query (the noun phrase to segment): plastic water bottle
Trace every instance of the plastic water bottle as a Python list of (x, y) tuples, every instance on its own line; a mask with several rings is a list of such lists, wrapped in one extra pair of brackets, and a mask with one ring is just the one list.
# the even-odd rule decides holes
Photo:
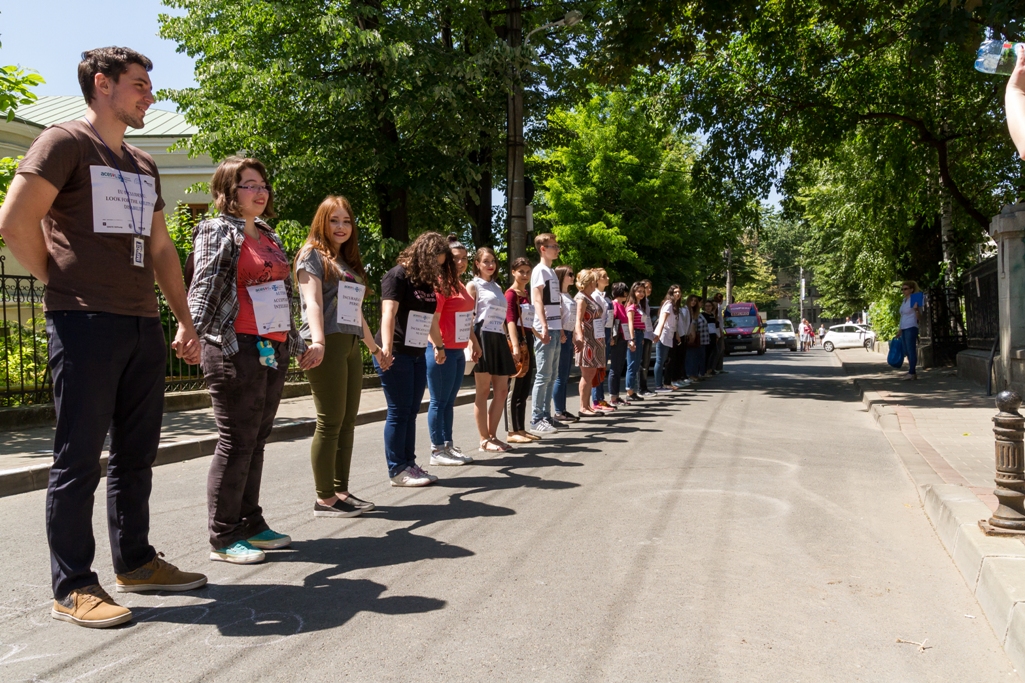
[(981, 72), (989, 74), (999, 74), (1010, 75), (1014, 69), (1016, 62), (1016, 53), (1025, 43), (1013, 43), (997, 39), (986, 39), (979, 47), (975, 64), (975, 69)]

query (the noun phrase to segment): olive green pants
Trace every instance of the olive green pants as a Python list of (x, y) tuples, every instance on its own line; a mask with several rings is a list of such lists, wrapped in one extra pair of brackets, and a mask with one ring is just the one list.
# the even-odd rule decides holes
[(362, 388), (362, 361), (358, 337), (352, 334), (334, 333), (326, 336), (325, 353), (321, 364), (306, 372), (311, 388), (317, 415), (317, 423), (311, 447), (311, 458), (317, 496), (321, 499), (329, 499), (337, 492), (347, 492), (355, 428)]

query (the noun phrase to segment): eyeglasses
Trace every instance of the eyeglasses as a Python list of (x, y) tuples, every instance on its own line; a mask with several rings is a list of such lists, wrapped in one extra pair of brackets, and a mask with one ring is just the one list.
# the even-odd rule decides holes
[(550, 244), (552, 245), (545, 244), (547, 245), (542, 245), (542, 248), (553, 249), (558, 250), (559, 246), (556, 244)]
[(242, 185), (237, 187), (238, 190), (243, 190), (248, 192), (259, 193), (270, 193), (271, 188), (267, 185)]

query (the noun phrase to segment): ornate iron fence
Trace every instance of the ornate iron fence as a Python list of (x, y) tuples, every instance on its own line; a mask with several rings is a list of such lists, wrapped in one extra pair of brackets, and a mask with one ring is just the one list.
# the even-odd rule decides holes
[(964, 302), (965, 324), (968, 348), (991, 350), (994, 340), (998, 337), (999, 325), (997, 259), (994, 257), (981, 262), (965, 273), (962, 279), (962, 289)]
[(960, 293), (956, 287), (933, 287), (927, 291), (928, 301), (926, 309), (928, 324), (923, 333), (923, 367), (955, 365), (957, 353), (967, 348), (967, 337), (963, 320)]
[[(48, 348), (42, 304), (45, 286), (33, 277), (7, 274), (5, 270), (4, 257), (0, 255), (0, 408), (53, 402), (48, 363)], [(158, 292), (158, 305), (167, 346), (165, 392), (200, 390), (205, 387), (200, 366), (192, 366), (177, 358), (170, 345), (177, 330), (177, 320), (164, 299)], [(369, 296), (364, 300), (363, 313), (371, 329), (377, 329), (380, 322), (380, 300)], [(299, 369), (296, 359), (292, 359), (288, 373), (288, 381), (304, 381), (304, 372)], [(374, 374), (373, 364), (367, 349), (363, 347), (363, 374)], [(298, 293), (296, 289), (296, 304), (293, 310), (299, 312)]]

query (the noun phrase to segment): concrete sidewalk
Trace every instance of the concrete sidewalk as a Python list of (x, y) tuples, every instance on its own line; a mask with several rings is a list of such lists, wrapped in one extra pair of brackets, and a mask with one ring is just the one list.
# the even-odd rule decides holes
[(837, 358), (860, 391), (866, 408), (872, 413), (918, 489), (924, 507), (936, 531), (975, 596), (1004, 649), (1019, 671), (1025, 671), (1025, 542), (1016, 538), (986, 536), (978, 526), (998, 505), (993, 493), (995, 468), (993, 417), (998, 412), (993, 397), (989, 397), (975, 384), (957, 377), (954, 368), (920, 369), (918, 381), (901, 381), (906, 371), (890, 368), (882, 354), (859, 349), (836, 351)]
[[(0, 497), (45, 488), (53, 454), (54, 427), (46, 426), (3, 432), (0, 444)], [(211, 455), (216, 445), (217, 433), (212, 407), (196, 410), (164, 413), (156, 465), (161, 465)], [(282, 399), (276, 417), (270, 442), (313, 436), (316, 423), (316, 413), (312, 396)], [(382, 389), (363, 389), (357, 421), (357, 425), (384, 420), (387, 412), (386, 402)], [(457, 405), (473, 402), (474, 395), (473, 386), (465, 381), (457, 400)], [(429, 403), (426, 393), (420, 411), (425, 412)], [(107, 454), (105, 450), (100, 463), (105, 471)]]

